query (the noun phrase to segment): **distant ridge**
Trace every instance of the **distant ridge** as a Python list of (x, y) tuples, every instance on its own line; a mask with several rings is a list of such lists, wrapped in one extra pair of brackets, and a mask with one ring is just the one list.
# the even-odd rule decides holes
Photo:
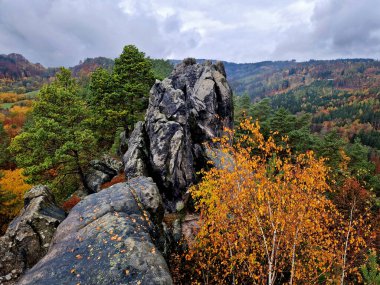
[(0, 79), (5, 79), (18, 80), (27, 77), (42, 76), (46, 73), (47, 69), (39, 63), (34, 64), (30, 62), (23, 56), (15, 53), (10, 53), (12, 54), (4, 55), (5, 54), (0, 55)]
[[(284, 92), (303, 85), (309, 85), (317, 80), (330, 80), (330, 84), (336, 88), (348, 88), (352, 89), (376, 87), (380, 86), (380, 61), (372, 59), (358, 58), (357, 59), (311, 60), (304, 62), (298, 62), (294, 60), (280, 61), (265, 61), (253, 63), (238, 63), (223, 61), (229, 82), (235, 94), (239, 95), (246, 94), (255, 101), (265, 97)], [(12, 53), (8, 55), (0, 55), (0, 92), (14, 91), (22, 93), (37, 90), (59, 71), (57, 67), (47, 68), (38, 63), (30, 63), (23, 55)], [(113, 65), (113, 60), (105, 57), (98, 57), (94, 58), (88, 58), (70, 68), (76, 78), (88, 77), (90, 73), (100, 67), (111, 70)], [(165, 77), (170, 71), (166, 65), (162, 65), (165, 61), (152, 59), (154, 67), (162, 73), (157, 74), (157, 78)], [(182, 60), (170, 59), (169, 62), (174, 65), (178, 64)], [(200, 64), (208, 59), (196, 59)], [(214, 64), (217, 60), (211, 60)]]

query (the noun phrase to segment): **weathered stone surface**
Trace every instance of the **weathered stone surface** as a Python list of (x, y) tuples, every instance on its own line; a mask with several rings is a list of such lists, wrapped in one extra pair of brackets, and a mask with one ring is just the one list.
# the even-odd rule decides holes
[(4, 236), (0, 237), (0, 284), (14, 284), (20, 275), (27, 269), (31, 267), (39, 261), (47, 252), (53, 236), (56, 229), (60, 223), (65, 217), (65, 212), (56, 205), (52, 194), (46, 186), (36, 186), (25, 194), (24, 207), (20, 213), (10, 224)]
[(145, 131), (144, 128), (144, 124), (141, 122), (137, 122), (128, 143), (129, 147), (123, 158), (125, 166), (124, 167), (125, 173), (127, 177), (148, 176), (147, 162), (149, 158), (148, 156), (148, 152), (144, 136)]
[(117, 150), (117, 152), (118, 156), (122, 157), (126, 152), (128, 149), (128, 135), (130, 135), (125, 132), (127, 131), (122, 131), (119, 136), (120, 144)]
[(88, 196), (73, 208), (67, 218), (59, 226), (47, 255), (30, 270), (26, 273), (19, 283), (20, 285), (31, 284), (47, 285), (56, 284), (104, 284), (173, 284), (166, 262), (159, 250), (162, 246), (162, 230), (151, 221), (154, 220), (161, 224), (163, 213), (162, 201), (156, 186), (150, 178), (140, 177), (130, 180), (129, 182), (116, 184), (98, 193)]
[(86, 175), (86, 181), (88, 186), (93, 193), (99, 192), (103, 183), (111, 181), (113, 177), (119, 174), (119, 173), (123, 168), (122, 162), (115, 159), (105, 154), (100, 160), (95, 160), (90, 162), (90, 169)]
[(151, 176), (162, 190), (169, 209), (175, 207), (175, 201), (180, 199), (187, 187), (197, 181), (196, 172), (206, 165), (207, 157), (204, 142), (211, 142), (213, 138), (222, 135), (224, 127), (232, 127), (233, 120), (232, 116), (233, 110), (232, 93), (225, 77), (225, 71), (222, 63), (213, 64), (209, 62), (197, 65), (194, 59), (186, 59), (177, 66), (169, 77), (162, 81), (156, 81), (150, 92), (150, 98), (149, 105), (144, 122), (137, 125), (128, 144), (128, 150), (123, 159), (125, 164), (125, 175), (130, 178), (141, 175)]

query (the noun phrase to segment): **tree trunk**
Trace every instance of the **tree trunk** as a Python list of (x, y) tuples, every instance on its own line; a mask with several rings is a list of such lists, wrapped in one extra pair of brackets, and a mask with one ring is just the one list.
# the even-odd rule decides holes
[(77, 151), (74, 151), (75, 159), (75, 161), (77, 168), (78, 173), (82, 184), (88, 194), (92, 194), (95, 193), (89, 186), (86, 179), (84, 172), (79, 162), (79, 155)]

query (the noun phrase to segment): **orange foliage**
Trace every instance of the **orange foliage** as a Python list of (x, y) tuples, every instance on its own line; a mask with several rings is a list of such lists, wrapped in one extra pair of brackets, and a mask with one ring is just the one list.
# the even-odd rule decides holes
[(9, 111), (9, 115), (5, 117), (3, 121), (4, 127), (4, 129), (11, 138), (12, 138), (19, 134), (26, 120), (26, 117), (31, 108), (26, 106), (13, 106)]
[(276, 145), (273, 137), (265, 140), (258, 125), (246, 120), (240, 126), (244, 134), (235, 139), (236, 143), (232, 146), (228, 137), (216, 140), (220, 145), (220, 149), (215, 153), (221, 162), (222, 167), (214, 168), (207, 172), (203, 172), (203, 178), (200, 184), (192, 187), (190, 191), (201, 214), (200, 224), (201, 228), (187, 255), (188, 262), (194, 265), (194, 283), (209, 284), (315, 284), (321, 276), (328, 276), (330, 283), (338, 282), (353, 270), (347, 260), (348, 252), (359, 250), (366, 247), (366, 243), (355, 229), (362, 224), (356, 219), (345, 220), (331, 200), (325, 194), (332, 191), (327, 183), (328, 171), (323, 159), (317, 159), (312, 152), (292, 156), (289, 148)]
[(109, 187), (113, 185), (121, 182), (125, 182), (126, 180), (125, 176), (124, 174), (120, 174), (116, 176), (115, 176), (112, 180), (101, 185), (101, 189), (104, 189)]
[(77, 204), (82, 200), (78, 197), (79, 196), (74, 195), (71, 197), (62, 204), (62, 209), (63, 207), (64, 211), (68, 212)]
[(14, 103), (20, 100), (20, 95), (15, 93), (0, 93), (0, 103)]
[(24, 106), (20, 106), (16, 105), (14, 106), (9, 110), (11, 115), (24, 115), (24, 116), (30, 111), (30, 107)]
[(364, 123), (366, 124), (360, 123), (360, 121), (359, 120), (355, 120), (355, 121), (349, 124), (347, 124), (344, 126), (338, 128), (338, 132), (342, 138), (352, 139), (354, 136), (355, 135), (362, 131), (363, 132), (369, 132), (373, 130), (373, 126), (369, 123)]

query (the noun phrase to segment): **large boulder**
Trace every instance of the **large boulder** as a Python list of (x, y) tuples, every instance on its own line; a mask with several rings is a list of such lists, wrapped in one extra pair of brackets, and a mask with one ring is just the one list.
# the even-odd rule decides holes
[(155, 184), (150, 178), (140, 177), (130, 180), (129, 182), (116, 184), (98, 193), (88, 196), (73, 208), (68, 216), (58, 228), (48, 253), (44, 258), (25, 274), (19, 283), (20, 285), (31, 284), (47, 285), (56, 284), (161, 284), (172, 284), (172, 280), (165, 260), (161, 252), (165, 247), (165, 241), (161, 225), (164, 211), (161, 197)]
[(24, 207), (18, 216), (10, 224), (4, 236), (0, 237), (0, 284), (14, 284), (23, 272), (37, 263), (47, 252), (56, 229), (60, 223), (65, 217), (64, 211), (55, 204), (54, 197), (50, 191), (46, 186), (36, 186), (25, 194), (25, 198)]
[(210, 61), (203, 64), (197, 64), (194, 59), (186, 59), (176, 67), (170, 76), (162, 81), (156, 81), (150, 92), (149, 105), (144, 122), (139, 122), (132, 134), (128, 144), (128, 150), (123, 158), (125, 166), (125, 174), (129, 178), (141, 175), (148, 175), (152, 177), (162, 191), (168, 208), (174, 208), (175, 202), (180, 199), (188, 187), (197, 182), (196, 173), (205, 166), (208, 159), (204, 143), (210, 143), (214, 137), (222, 136), (224, 127), (232, 128), (233, 118), (233, 110), (232, 93), (226, 79), (223, 63), (212, 64)]

